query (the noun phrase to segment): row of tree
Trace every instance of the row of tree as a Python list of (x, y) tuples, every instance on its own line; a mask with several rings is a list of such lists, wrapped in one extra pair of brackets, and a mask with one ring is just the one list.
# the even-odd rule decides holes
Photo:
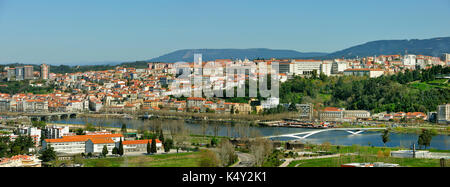
[[(431, 130), (427, 129), (422, 129), (422, 131), (418, 138), (418, 141), (419, 149), (423, 147), (423, 148), (428, 149), (426, 148), (430, 146), (433, 136), (434, 136), (437, 134)], [(388, 129), (386, 129), (381, 136), (384, 146), (390, 141), (390, 130)]]

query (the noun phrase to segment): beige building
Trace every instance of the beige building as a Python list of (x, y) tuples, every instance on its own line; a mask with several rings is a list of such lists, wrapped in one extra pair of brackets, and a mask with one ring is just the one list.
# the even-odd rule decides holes
[[(122, 142), (124, 151), (124, 153), (134, 153), (132, 152), (138, 153), (142, 153), (147, 152), (147, 144), (150, 143), (151, 145), (152, 141), (152, 140), (147, 139), (149, 140), (134, 140), (124, 141)], [(156, 143), (157, 151), (163, 150), (162, 149), (162, 144), (160, 140), (156, 139)], [(116, 142), (116, 147), (119, 147), (120, 142)]]

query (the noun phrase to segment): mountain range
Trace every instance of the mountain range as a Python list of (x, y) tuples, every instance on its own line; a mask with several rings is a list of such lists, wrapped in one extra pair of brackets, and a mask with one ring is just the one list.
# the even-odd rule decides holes
[(407, 53), (410, 54), (422, 55), (431, 56), (440, 56), (444, 53), (450, 53), (450, 37), (439, 37), (441, 38), (436, 38), (420, 40), (419, 39), (405, 40), (384, 40), (374, 41), (352, 47), (339, 51), (323, 56), (326, 58), (338, 58), (342, 57), (349, 58), (360, 56), (358, 57), (381, 55), (395, 55), (399, 54), (403, 55)]
[(309, 58), (317, 59), (348, 58), (370, 56), (406, 54), (406, 53), (411, 54), (431, 56), (440, 56), (444, 53), (450, 53), (450, 37), (439, 37), (441, 38), (403, 40), (382, 40), (374, 41), (352, 47), (339, 51), (331, 53), (313, 52), (304, 53), (293, 50), (277, 50), (261, 48), (255, 49), (187, 49), (175, 51), (153, 59), (147, 60), (147, 62), (180, 62), (178, 61), (192, 62), (194, 53), (199, 53), (203, 54), (203, 60), (208, 61), (218, 59), (252, 59), (261, 58), (266, 59), (275, 58), (279, 59), (288, 58), (304, 59)]
[(293, 50), (278, 50), (262, 48), (256, 48), (254, 49), (190, 49), (178, 50), (174, 52), (155, 58), (147, 61), (152, 62), (165, 62), (170, 63), (183, 61), (186, 62), (193, 62), (194, 54), (198, 53), (202, 54), (203, 61), (212, 61), (218, 59), (252, 59), (261, 58), (266, 59), (275, 58), (279, 59), (288, 58), (310, 58), (323, 56), (328, 54), (316, 52), (306, 53), (300, 52)]
[[(204, 61), (210, 61), (218, 59), (268, 59), (272, 58), (283, 59), (319, 59), (348, 58), (385, 55), (398, 55), (411, 54), (431, 56), (440, 56), (444, 53), (450, 53), (450, 37), (438, 37), (440, 38), (424, 39), (398, 40), (381, 40), (369, 42), (331, 53), (315, 52), (301, 52), (293, 50), (277, 50), (264, 48), (244, 49), (190, 49), (178, 50), (153, 59), (133, 62), (126, 62), (124, 63), (116, 62), (79, 63), (75, 64), (83, 66), (88, 65), (104, 65), (108, 66), (125, 65), (131, 65), (138, 64), (143, 67), (148, 62), (165, 62), (170, 63), (183, 61), (186, 62), (192, 62), (194, 53), (202, 53)], [(2, 66), (8, 65), (13, 63), (7, 63)], [(76, 66), (72, 64), (68, 66)]]

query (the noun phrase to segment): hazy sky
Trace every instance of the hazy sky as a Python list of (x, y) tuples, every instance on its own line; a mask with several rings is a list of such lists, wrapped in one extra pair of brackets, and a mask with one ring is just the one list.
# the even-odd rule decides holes
[(124, 61), (146, 60), (180, 49), (205, 48), (257, 48), (290, 49), (306, 52), (332, 52), (373, 40), (388, 39), (422, 39), (446, 36), (450, 36), (450, 0), (303, 0), (140, 0), (126, 1), (122, 0), (0, 0), (0, 63), (9, 63), (13, 62), (28, 63), (75, 64), (79, 62)]

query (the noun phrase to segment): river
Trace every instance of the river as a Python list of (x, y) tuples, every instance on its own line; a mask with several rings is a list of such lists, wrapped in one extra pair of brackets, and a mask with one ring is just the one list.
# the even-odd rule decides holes
[[(329, 142), (334, 145), (344, 145), (348, 146), (356, 144), (366, 146), (372, 145), (375, 146), (384, 146), (381, 137), (382, 132), (364, 132), (358, 135), (352, 135), (344, 131), (327, 131), (329, 132), (324, 132), (313, 135), (301, 141), (310, 143), (319, 144), (326, 142)], [(110, 127), (116, 127), (120, 128), (123, 124), (127, 124), (127, 128), (138, 129), (139, 127), (149, 123), (150, 122), (145, 120), (125, 119), (110, 119), (88, 118), (76, 118), (74, 119), (67, 119), (55, 121), (51, 121), (51, 123), (70, 124), (82, 124), (91, 123), (97, 126)], [(264, 136), (268, 136), (311, 131), (318, 130), (316, 129), (290, 128), (286, 127), (271, 127), (251, 126), (249, 130), (253, 130)], [(417, 144), (418, 136), (417, 134), (391, 133), (389, 142), (385, 146), (392, 147), (400, 147), (409, 148), (413, 143)], [(450, 137), (447, 135), (438, 135), (433, 137), (430, 147), (431, 148), (442, 150), (450, 150)], [(235, 126), (231, 125), (218, 125), (218, 136), (227, 136), (236, 137), (237, 135)], [(186, 126), (192, 134), (202, 134), (201, 125), (189, 123), (185, 123)], [(207, 130), (207, 135), (214, 135), (213, 125), (208, 125)], [(284, 138), (282, 140), (290, 140), (292, 139)], [(171, 123), (169, 119), (167, 123)]]

